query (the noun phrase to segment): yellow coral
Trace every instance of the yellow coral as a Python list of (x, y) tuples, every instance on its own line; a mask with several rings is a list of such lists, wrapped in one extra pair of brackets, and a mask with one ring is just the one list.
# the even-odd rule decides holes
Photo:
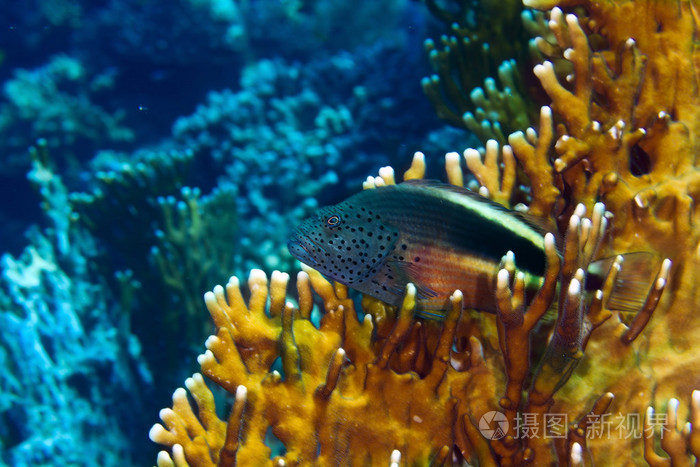
[[(175, 390), (172, 408), (160, 412), (164, 425), (152, 428), (151, 439), (170, 448), (159, 455), (158, 465), (311, 465), (449, 464), (455, 459), (478, 465), (562, 464), (585, 465), (591, 463), (677, 465), (700, 457), (700, 408), (698, 344), (700, 289), (696, 273), (700, 268), (700, 231), (697, 227), (700, 184), (697, 156), (700, 137), (699, 55), (696, 36), (698, 12), (692, 0), (668, 2), (641, 1), (527, 0), (529, 6), (573, 8), (551, 9), (548, 25), (551, 33), (537, 41), (543, 54), (562, 53), (552, 58), (569, 66), (540, 65), (534, 70), (553, 104), (541, 108), (539, 128), (511, 134), (505, 147), (491, 141), (484, 152), (465, 150), (464, 158), (481, 186), (480, 192), (509, 207), (518, 203), (534, 215), (555, 219), (565, 239), (562, 257), (557, 256), (553, 236), (546, 236), (548, 268), (542, 289), (526, 309), (522, 279), (511, 256), (503, 257), (496, 290), (498, 313), (494, 316), (462, 309), (461, 293), (455, 291), (445, 323), (413, 320), (415, 289), (409, 286), (399, 311), (364, 296), (361, 319), (344, 286), (329, 283), (310, 268), (297, 276), (297, 306), (286, 299), (287, 274), (274, 273), (269, 282), (261, 270), (250, 273), (250, 298), (245, 301), (236, 278), (204, 298), (217, 328), (199, 361), (204, 374), (235, 397), (227, 422), (217, 417), (212, 395), (198, 374), (185, 382), (200, 411), (195, 417), (184, 389)], [(582, 293), (587, 267), (596, 258), (632, 251), (650, 251), (658, 256), (658, 271), (640, 311), (631, 318), (605, 308), (623, 262), (616, 259), (606, 280), (591, 298)], [(643, 415), (642, 437), (600, 433), (602, 420), (612, 415)], [(521, 421), (526, 414), (542, 427), (550, 415), (567, 418), (557, 439), (527, 436)], [(499, 411), (508, 423), (500, 438), (484, 435), (482, 415)], [(460, 156), (452, 152), (446, 159), (449, 181), (463, 184)], [(385, 168), (364, 183), (368, 189), (397, 182), (393, 169)], [(418, 153), (403, 179), (422, 178), (426, 172), (423, 155)], [(283, 443), (284, 451), (273, 453), (265, 438), (269, 430)], [(326, 309), (316, 327), (311, 317), (316, 295)], [(558, 302), (556, 323), (543, 319), (552, 302)], [(518, 188), (523, 174), (531, 187), (526, 198)], [(676, 423), (687, 418), (689, 425), (680, 429)], [(659, 413), (648, 407), (665, 406)], [(677, 401), (692, 395), (688, 404)]]
[[(246, 304), (236, 279), (206, 295), (206, 304), (217, 326), (217, 334), (206, 341), (208, 351), (199, 358), (203, 373), (237, 397), (227, 424), (216, 416), (212, 395), (198, 373), (185, 382), (199, 409), (199, 420), (193, 414), (183, 388), (173, 394), (173, 409), (164, 409), (160, 416), (168, 429), (156, 424), (150, 434), (154, 441), (172, 447), (172, 457), (164, 453), (159, 456), (158, 465), (225, 465), (230, 461), (246, 465), (262, 465), (270, 462), (270, 448), (263, 443), (269, 427), (287, 451), (272, 463), (337, 465), (388, 464), (394, 451), (422, 464), (432, 462), (438, 466), (446, 462), (454, 441), (452, 426), (457, 401), (449, 392), (455, 389), (454, 379), (466, 379), (450, 365), (450, 349), (461, 307), (461, 294), (453, 295), (453, 307), (427, 365), (430, 369), (420, 378), (414, 373), (397, 373), (389, 368), (390, 361), (412, 326), (415, 288), (410, 286), (393, 331), (380, 345), (372, 338), (373, 323), (369, 316), (360, 322), (344, 287), (330, 284), (314, 271), (300, 273), (298, 282), (300, 309), (284, 302), (287, 274), (274, 273), (269, 284), (262, 271), (252, 271), (248, 284), (251, 296)], [(309, 320), (311, 291), (309, 283), (323, 299), (327, 309), (317, 329)], [(283, 375), (273, 368), (273, 361), (280, 357)], [(485, 364), (474, 355), (473, 371)], [(266, 304), (268, 294), (270, 302), (267, 315)], [(475, 340), (471, 347), (479, 349)]]
[[(532, 413), (543, 415), (551, 404), (553, 393), (567, 380), (581, 355), (581, 346), (595, 327), (609, 317), (602, 309), (602, 295), (596, 299), (583, 322), (584, 305), (578, 292), (586, 267), (606, 230), (601, 208), (596, 210), (588, 224), (581, 208), (571, 219), (564, 261), (560, 269), (552, 235), (547, 236), (546, 247), (550, 265), (543, 289), (525, 311), (521, 274), (515, 274), (512, 257), (504, 258), (497, 291), (500, 312), (495, 317), (464, 313), (461, 292), (453, 293), (451, 309), (444, 323), (414, 321), (415, 288), (409, 284), (402, 307), (397, 311), (371, 298), (363, 301), (364, 318), (361, 322), (344, 286), (327, 282), (319, 273), (307, 268), (297, 278), (298, 309), (285, 299), (288, 275), (274, 272), (269, 283), (261, 270), (252, 271), (249, 279), (250, 299), (245, 303), (237, 278), (205, 295), (205, 302), (217, 327), (217, 333), (206, 341), (207, 351), (199, 360), (204, 374), (237, 398), (227, 423), (217, 418), (211, 394), (198, 374), (185, 382), (199, 408), (199, 419), (194, 416), (183, 389), (175, 390), (172, 408), (160, 412), (167, 429), (158, 424), (150, 431), (152, 440), (171, 447), (171, 455), (161, 452), (158, 465), (259, 465), (270, 462), (271, 451), (264, 441), (269, 428), (282, 443), (285, 451), (271, 460), (278, 465), (385, 464), (399, 456), (413, 463), (443, 465), (459, 454), (472, 463), (555, 459), (550, 444), (542, 442), (521, 443), (515, 430), (517, 416), (523, 406)], [(552, 302), (557, 281), (569, 284), (563, 293), (562, 322), (570, 321), (556, 330), (552, 343), (545, 352), (526, 399), (520, 400), (529, 371), (530, 334)], [(511, 428), (504, 439), (487, 440), (478, 430), (483, 413), (503, 409)], [(312, 289), (322, 300), (326, 311), (317, 327), (311, 323)], [(383, 169), (370, 185), (394, 184), (394, 171)], [(418, 155), (408, 174), (420, 172), (424, 162)], [(571, 446), (564, 446), (558, 456), (571, 456)], [(279, 357), (283, 374), (273, 368)], [(602, 294), (608, 293), (613, 280), (609, 280)]]

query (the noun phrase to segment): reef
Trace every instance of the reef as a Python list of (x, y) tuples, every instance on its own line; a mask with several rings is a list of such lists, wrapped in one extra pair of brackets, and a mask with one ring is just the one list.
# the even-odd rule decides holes
[[(135, 414), (145, 406), (145, 398), (153, 384), (152, 375), (144, 363), (141, 344), (130, 328), (129, 315), (131, 308), (128, 295), (116, 296), (95, 266), (98, 248), (88, 232), (70, 221), (72, 212), (66, 187), (46, 164), (46, 145), (42, 144), (31, 151), (34, 157), (30, 179), (40, 193), (48, 218), (48, 228), (33, 228), (29, 234), (30, 245), (18, 256), (3, 254), (0, 260), (0, 324), (3, 330), (0, 334), (0, 385), (2, 392), (0, 399), (0, 464), (18, 466), (53, 465), (84, 465), (88, 458), (101, 465), (131, 464), (139, 454), (130, 441), (127, 429), (138, 429), (142, 422)], [(126, 292), (133, 280), (128, 273), (118, 272), (114, 275)], [(103, 449), (107, 439), (111, 449)]]
[(201, 292), (231, 274), (243, 275), (250, 267), (291, 270), (294, 265), (285, 248), (286, 230), (323, 203), (357, 186), (367, 172), (411, 154), (419, 143), (440, 153), (453, 146), (444, 136), (464, 140), (463, 132), (444, 130), (419, 91), (419, 80), (428, 70), (419, 43), (426, 36), (422, 6), (409, 0), (384, 0), (357, 5), (340, 2), (222, 0), (170, 2), (33, 0), (24, 5), (8, 4), (0, 20), (8, 40), (1, 48), (0, 139), (0, 184), (6, 195), (1, 205), (0, 318), (8, 330), (0, 339), (1, 391), (0, 400), (0, 465), (144, 464), (156, 449), (144, 435), (154, 413), (196, 365), (193, 352), (213, 330), (201, 305)]
[[(487, 315), (464, 309), (459, 290), (452, 295), (444, 323), (414, 319), (415, 288), (409, 285), (398, 310), (365, 296), (359, 309), (344, 286), (330, 283), (308, 267), (296, 277), (296, 298), (287, 297), (288, 274), (274, 272), (269, 281), (262, 271), (250, 272), (247, 300), (236, 277), (205, 295), (205, 303), (218, 330), (206, 342), (207, 351), (198, 359), (202, 373), (234, 398), (222, 413), (199, 373), (185, 382), (199, 412), (196, 416), (185, 389), (175, 390), (172, 407), (160, 412), (164, 425), (155, 424), (150, 438), (170, 449), (159, 454), (158, 465), (337, 465), (446, 465), (465, 461), (472, 465), (640, 465), (682, 465), (700, 457), (700, 379), (697, 337), (700, 290), (696, 273), (700, 265), (700, 231), (697, 226), (700, 172), (697, 166), (700, 131), (697, 31), (698, 7), (691, 1), (659, 2), (527, 1), (526, 6), (546, 11), (547, 34), (533, 41), (546, 59), (533, 70), (551, 104), (541, 107), (537, 125), (507, 136), (508, 145), (489, 140), (485, 149), (446, 154), (447, 177), (451, 184), (464, 185), (463, 163), (473, 172), (481, 195), (550, 221), (555, 234), (544, 237), (549, 269), (537, 296), (526, 301), (523, 280), (509, 254), (503, 258), (496, 288), (498, 314)], [(637, 273), (642, 298), (621, 307), (608, 301), (623, 274)], [(614, 258), (606, 278), (592, 294), (584, 293), (588, 267), (597, 258)], [(364, 183), (367, 190), (396, 182), (393, 169), (388, 167)], [(404, 179), (425, 177), (424, 156), (417, 153)], [(622, 253), (644, 252), (653, 265), (643, 268)]]
[(447, 2), (426, 0), (425, 4), (431, 13), (444, 24), (445, 30), (438, 40), (429, 39), (423, 44), (435, 73), (424, 78), (421, 83), (424, 91), (440, 118), (451, 125), (469, 130), (483, 142), (492, 139), (504, 144), (508, 135), (517, 130), (525, 129), (536, 114), (538, 93), (532, 91), (532, 61), (542, 58), (528, 39), (545, 32), (543, 14), (524, 8), (520, 0), (497, 1), (485, 1), (454, 0)]

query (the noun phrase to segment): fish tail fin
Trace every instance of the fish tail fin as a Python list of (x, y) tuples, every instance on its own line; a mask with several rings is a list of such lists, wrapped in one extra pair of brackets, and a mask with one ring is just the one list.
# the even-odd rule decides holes
[[(636, 313), (641, 309), (645, 302), (654, 277), (654, 266), (656, 262), (656, 255), (649, 252), (630, 252), (622, 255), (621, 269), (617, 274), (612, 290), (606, 304), (607, 309), (621, 312)], [(601, 287), (616, 257), (610, 257), (593, 262), (588, 269), (589, 278), (585, 287), (589, 290), (593, 290)]]

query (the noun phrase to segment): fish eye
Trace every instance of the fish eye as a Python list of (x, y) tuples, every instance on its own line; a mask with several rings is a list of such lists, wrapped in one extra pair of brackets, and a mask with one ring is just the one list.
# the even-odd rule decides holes
[(326, 220), (326, 225), (330, 227), (333, 227), (339, 225), (341, 221), (340, 217), (337, 215), (331, 215), (333, 216), (329, 216)]

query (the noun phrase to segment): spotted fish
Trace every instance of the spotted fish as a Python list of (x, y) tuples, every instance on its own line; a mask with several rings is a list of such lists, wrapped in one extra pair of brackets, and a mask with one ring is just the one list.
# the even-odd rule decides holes
[(490, 312), (496, 312), (495, 284), (501, 258), (509, 251), (514, 252), (517, 269), (524, 273), (526, 290), (536, 291), (542, 283), (546, 265), (543, 237), (548, 230), (522, 214), (509, 210), (467, 189), (430, 181), (408, 181), (401, 184), (363, 191), (334, 206), (325, 207), (299, 225), (291, 235), (288, 244), (289, 252), (300, 261), (343, 284), (395, 306), (401, 303), (408, 282), (416, 286), (419, 313), (427, 317), (439, 317), (444, 314), (449, 296), (457, 289), (463, 291), (465, 307)]

